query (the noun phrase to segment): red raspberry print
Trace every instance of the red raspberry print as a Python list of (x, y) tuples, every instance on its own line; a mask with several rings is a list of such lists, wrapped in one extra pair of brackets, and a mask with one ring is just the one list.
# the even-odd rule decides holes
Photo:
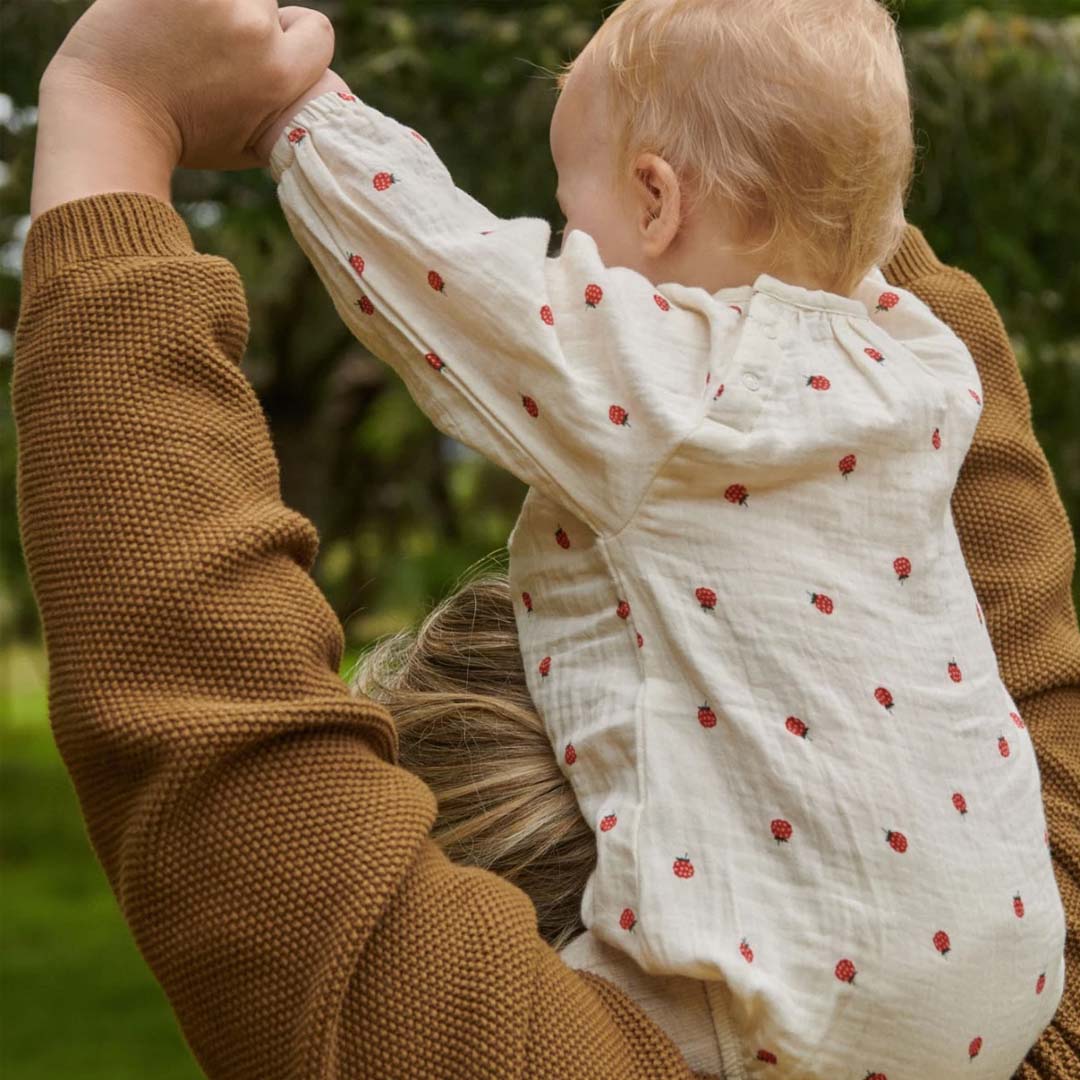
[(550, 672), (552, 660), (550, 656), (546, 656), (539, 662), (538, 669), (542, 677), (546, 677)]
[(739, 945), (739, 952), (746, 961), (748, 963), (752, 963), (754, 959), (754, 953), (746, 938), (743, 938)]
[(743, 313), (741, 308), (737, 305), (729, 305), (730, 308), (735, 311), (740, 315), (744, 314)]
[(940, 450), (942, 445), (942, 440), (939, 428), (935, 428), (932, 437), (932, 445), (935, 450)]
[(819, 375), (808, 376), (806, 385), (816, 391), (826, 391), (830, 389), (831, 385), (830, 381), (825, 376)]
[(832, 599), (824, 594), (810, 593), (811, 600), (811, 604), (817, 608), (822, 614), (831, 615), (834, 610), (834, 605)]
[(393, 174), (385, 172), (380, 172), (375, 175), (373, 179), (373, 185), (376, 191), (382, 192), (386, 190), (397, 181)]
[(572, 766), (577, 761), (577, 753), (572, 743), (568, 743), (565, 748), (564, 755), (565, 762), (568, 766)]
[(304, 140), (308, 133), (302, 126), (291, 129), (288, 135), (288, 141), (293, 144), (298, 144)]
[(683, 879), (688, 879), (693, 877), (695, 871), (691, 861), (687, 855), (675, 858), (673, 866), (673, 872), (676, 877)]
[(620, 618), (625, 619), (629, 617), (631, 609), (628, 602), (620, 599), (617, 606), (616, 613)]
[(637, 645), (640, 649), (643, 645), (643, 638), (639, 631), (636, 634)]
[(778, 844), (789, 841), (793, 831), (791, 824), (787, 821), (783, 819), (774, 819), (770, 825), (771, 832)]
[(841, 475), (845, 478), (856, 470), (857, 463), (857, 459), (855, 454), (848, 454), (839, 461), (838, 467)]
[(571, 545), (569, 538), (561, 526), (556, 529), (555, 536), (556, 540), (560, 547), (564, 549), (569, 549)]
[(981, 406), (982, 402), (981, 396), (973, 389), (968, 389), (969, 394), (975, 402)]
[(756, 1056), (759, 1061), (770, 1064), (777, 1064), (777, 1058), (775, 1054), (766, 1049), (759, 1049)]
[(552, 309), (549, 305), (543, 305), (540, 309), (540, 316), (543, 322), (549, 326), (554, 325), (554, 317)]
[(837, 979), (849, 984), (853, 984), (856, 976), (856, 970), (855, 966), (850, 960), (845, 958), (840, 960), (835, 967), (834, 972)]
[(607, 832), (613, 829), (617, 823), (617, 816), (612, 813), (603, 817), (600, 823), (600, 830), (603, 832)]
[(357, 100), (355, 96), (350, 93), (343, 91), (338, 91), (338, 96), (343, 100), (349, 102), (354, 102)]
[(1023, 918), (1025, 913), (1024, 904), (1021, 895), (1018, 893), (1013, 896), (1013, 906), (1014, 912), (1017, 918)]
[(585, 301), (587, 306), (591, 308), (596, 308), (603, 298), (603, 291), (599, 285), (593, 284), (588, 284), (585, 290)]
[(963, 816), (967, 814), (967, 806), (965, 797), (960, 792), (955, 792), (952, 796), (951, 801), (957, 811)]
[(889, 690), (883, 687), (878, 687), (874, 692), (874, 696), (878, 703), (887, 710), (891, 710), (894, 705), (894, 700)]
[(1006, 739), (1003, 735), (999, 737), (998, 744), (998, 748), (1000, 756), (1007, 759), (1010, 755), (1010, 748)]
[(358, 276), (363, 274), (365, 267), (365, 260), (358, 254), (348, 254), (348, 261)]
[(1025, 723), (1018, 713), (1014, 712), (1010, 712), (1010, 717), (1018, 729), (1025, 729)]
[(717, 718), (714, 711), (709, 706), (707, 702), (698, 707), (697, 713), (699, 722), (701, 726), (707, 729), (714, 728), (717, 723)]
[(425, 359), (433, 369), (441, 373), (445, 369), (446, 365), (437, 354), (433, 352), (425, 353)]
[(894, 560), (893, 568), (898, 577), (899, 581), (902, 583), (911, 575), (912, 567), (909, 559), (905, 557), (899, 557)]
[(525, 591), (521, 593), (523, 604), (527, 611), (531, 613), (533, 610), (533, 604), (530, 592)]
[(885, 830), (886, 840), (895, 852), (900, 853), (906, 853), (908, 846), (908, 841), (904, 834), (896, 831), (889, 830)]
[(538, 406), (535, 400), (531, 397), (526, 395), (522, 395), (521, 398), (523, 406), (528, 414), (534, 418), (538, 418)]
[(1044, 829), (1044, 843), (1048, 850), (1050, 847), (1050, 843), (1048, 831), (1047, 829)]
[(944, 930), (939, 930), (933, 936), (933, 943), (936, 950), (944, 957), (950, 950), (951, 946), (948, 934)]
[(984, 1040), (980, 1037), (976, 1037), (970, 1042), (968, 1050), (969, 1056), (969, 1060), (973, 1060), (980, 1053), (982, 1046)]
[(725, 499), (731, 503), (743, 506), (747, 505), (748, 496), (748, 492), (745, 486), (741, 484), (731, 484), (725, 491)]
[(614, 425), (621, 426), (630, 426), (627, 411), (620, 405), (614, 404), (609, 407), (609, 418)]
[(493, 231), (494, 230), (482, 230), (479, 235), (486, 236), (491, 235)]
[(864, 351), (866, 355), (876, 362), (883, 363), (885, 358), (879, 351), (868, 346)]
[(357, 302), (358, 305), (363, 313), (369, 316), (374, 314), (374, 307), (370, 299), (364, 294)]
[(804, 738), (808, 738), (808, 727), (800, 718), (793, 716), (789, 716), (785, 722), (785, 726), (788, 731), (797, 736)]
[(876, 311), (879, 312), (891, 310), (899, 303), (900, 298), (897, 294), (890, 292), (884, 292), (879, 296)]
[(868, 1072), (868, 1073), (864, 1080), (888, 1080), (885, 1074), (877, 1072)]
[(962, 674), (960, 669), (954, 659), (948, 665), (948, 674), (950, 679), (955, 683), (960, 683), (962, 680)]
[(430, 286), (433, 290), (440, 292), (445, 292), (445, 283), (439, 272), (432, 270), (428, 272), (427, 279)]
[(654, 294), (653, 298), (660, 310), (666, 312), (670, 310), (670, 304), (666, 299), (658, 294)]
[(1038, 977), (1036, 983), (1035, 991), (1037, 995), (1041, 994), (1045, 988), (1046, 978), (1045, 973), (1041, 973)]
[(725, 387), (724, 384), (720, 384), (714, 396), (713, 400), (719, 399), (723, 395)]
[(630, 908), (625, 908), (621, 914), (619, 924), (622, 929), (628, 931), (633, 931), (637, 921), (635, 914)]
[(715, 592), (711, 589), (704, 587), (700, 587), (695, 590), (695, 596), (704, 611), (714, 611), (717, 601), (717, 597)]
[(976, 609), (978, 620), (980, 625), (984, 624), (984, 614), (980, 604), (976, 601)]
[(427, 140), (418, 132), (414, 130), (410, 129), (410, 134), (419, 141), (426, 144)]
[(711, 371), (707, 373), (705, 382), (706, 386), (708, 386), (711, 380)]

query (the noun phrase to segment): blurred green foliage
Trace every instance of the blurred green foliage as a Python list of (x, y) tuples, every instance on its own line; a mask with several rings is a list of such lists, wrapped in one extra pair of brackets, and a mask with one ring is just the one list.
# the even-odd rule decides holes
[[(410, 400), (399, 381), (350, 339), (287, 232), (268, 177), (254, 173), (178, 175), (173, 194), (201, 249), (231, 258), (244, 276), (253, 331), (245, 367), (260, 393), (280, 456), (285, 500), (314, 518), (324, 540), (316, 572), (356, 645), (411, 620), (471, 562), (504, 543), (524, 492), (517, 481), (439, 436)], [(940, 257), (971, 272), (989, 290), (1010, 329), (1031, 394), (1034, 418), (1074, 523), (1080, 520), (1080, 20), (1079, 0), (1050, 0), (974, 5), (964, 0), (909, 0), (898, 9), (916, 102), (921, 162), (908, 216), (924, 230)], [(193, 1077), (198, 1075), (160, 992), (136, 952), (85, 837), (73, 793), (47, 730), (42, 658), (32, 650), (0, 651), (0, 870), (3, 876), (0, 952), (5, 1035), (0, 1066), (5, 1075), (24, 1077)], [(419, 2), (377, 7), (357, 0), (316, 3), (333, 17), (338, 35), (337, 67), (363, 98), (426, 133), (460, 185), (501, 215), (557, 216), (546, 128), (554, 98), (547, 71), (574, 54), (598, 25), (602, 8), (595, 3)], [(19, 299), (19, 270), (32, 164), (36, 89), (43, 66), (86, 3), (79, 0), (9, 0), (0, 6), (0, 188), (0, 363), (8, 364)], [(0, 637), (36, 638), (38, 628), (15, 531), (14, 440), (6, 395), (0, 408)]]

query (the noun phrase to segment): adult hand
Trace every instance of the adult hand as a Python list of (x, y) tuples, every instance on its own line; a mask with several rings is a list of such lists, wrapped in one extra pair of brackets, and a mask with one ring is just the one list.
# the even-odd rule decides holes
[(139, 190), (168, 199), (169, 177), (176, 166), (227, 169), (253, 167), (261, 163), (252, 146), (285, 109), (325, 73), (333, 52), (333, 30), (321, 13), (298, 7), (278, 8), (276, 0), (97, 0), (73, 27), (43, 75), (40, 88), (38, 149), (31, 211), (34, 215), (65, 200), (112, 190)]

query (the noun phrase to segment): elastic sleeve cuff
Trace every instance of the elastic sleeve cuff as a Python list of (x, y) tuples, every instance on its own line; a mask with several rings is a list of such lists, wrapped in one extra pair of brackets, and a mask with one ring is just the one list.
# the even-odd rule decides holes
[(187, 224), (171, 205), (146, 194), (118, 192), (96, 195), (63, 203), (48, 210), (34, 221), (28, 233), (23, 254), (23, 289), (25, 294), (67, 267), (82, 262), (114, 257), (186, 255), (195, 251)]
[[(351, 94), (344, 94), (339, 91), (329, 91), (307, 103), (298, 111), (273, 145), (269, 163), (269, 170), (275, 183), (279, 182), (282, 174), (294, 158), (295, 148), (306, 135), (305, 129), (321, 121), (328, 121), (347, 112), (360, 115), (363, 107), (358, 98)], [(305, 134), (295, 134), (299, 131)]]

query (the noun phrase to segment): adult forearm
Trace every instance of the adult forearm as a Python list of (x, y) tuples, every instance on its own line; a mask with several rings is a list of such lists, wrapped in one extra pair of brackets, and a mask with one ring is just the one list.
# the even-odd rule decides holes
[(48, 70), (40, 83), (37, 143), (31, 198), (31, 217), (35, 219), (51, 208), (71, 200), (111, 192), (136, 192), (170, 202), (171, 177), (180, 155), (180, 138), (120, 93), (72, 72), (55, 73)]

